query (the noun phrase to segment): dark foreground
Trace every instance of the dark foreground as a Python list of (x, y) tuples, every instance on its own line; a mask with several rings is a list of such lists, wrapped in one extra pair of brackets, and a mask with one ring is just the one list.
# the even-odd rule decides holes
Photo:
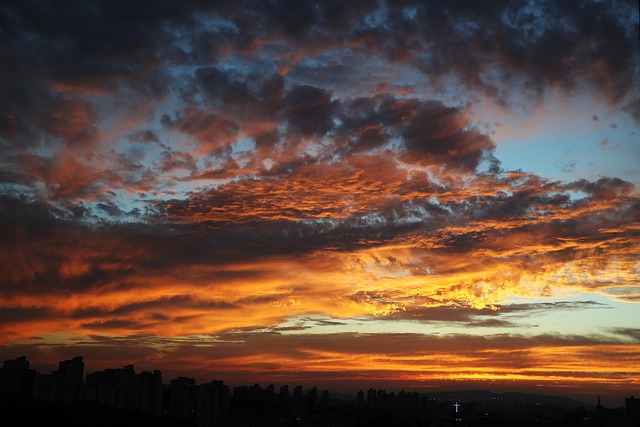
[[(270, 401), (254, 396), (231, 397), (227, 409), (210, 425), (221, 426), (387, 426), (461, 426), (515, 426), (519, 427), (536, 426), (572, 426), (635, 427), (640, 426), (637, 407), (638, 399), (631, 399), (631, 406), (613, 409), (600, 406), (586, 408), (581, 406), (570, 408), (565, 405), (536, 401), (534, 395), (527, 395), (528, 401), (518, 400), (513, 396), (487, 398), (481, 394), (473, 400), (468, 394), (460, 393), (458, 399), (431, 399), (412, 393), (405, 393), (364, 402), (356, 399), (349, 401), (327, 400), (323, 401), (309, 397), (301, 401)], [(166, 414), (158, 415), (106, 406), (94, 401), (77, 401), (67, 404), (38, 401), (31, 397), (5, 393), (0, 396), (0, 425), (42, 426), (61, 425), (73, 427), (100, 426), (143, 427), (149, 426), (170, 427), (197, 427), (201, 425), (194, 417), (185, 416), (178, 418)]]

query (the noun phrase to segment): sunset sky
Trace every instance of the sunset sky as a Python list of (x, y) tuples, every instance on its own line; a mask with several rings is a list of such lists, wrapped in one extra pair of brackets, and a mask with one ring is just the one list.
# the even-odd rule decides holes
[(621, 396), (640, 395), (640, 58), (638, 1), (303, 1), (80, 1), (8, 0), (0, 5), (0, 355), (5, 361), (25, 354), (35, 368), (48, 373), (61, 360), (84, 355), (87, 372), (134, 363), (136, 370), (161, 369), (165, 382), (182, 374), (204, 382), (219, 378), (230, 384), (306, 384), (347, 391), (371, 387), (425, 391), (444, 389), (514, 390), (574, 396), (591, 403), (622, 404)]

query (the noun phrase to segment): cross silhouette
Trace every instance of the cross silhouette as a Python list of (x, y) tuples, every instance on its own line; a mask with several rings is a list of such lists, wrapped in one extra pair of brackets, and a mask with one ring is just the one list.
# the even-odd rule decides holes
[(459, 412), (459, 408), (461, 405), (457, 402), (453, 405), (455, 408), (455, 412), (457, 413)]

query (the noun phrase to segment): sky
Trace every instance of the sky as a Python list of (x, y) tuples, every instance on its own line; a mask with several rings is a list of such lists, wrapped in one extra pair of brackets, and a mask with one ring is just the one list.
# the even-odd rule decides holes
[(640, 84), (639, 10), (636, 1), (322, 1), (83, 1), (7, 0), (0, 8), (0, 356), (6, 361), (26, 354), (33, 367), (49, 372), (61, 360), (83, 355), (87, 372), (134, 363), (137, 370), (161, 369), (165, 380), (181, 375), (236, 384), (313, 385), (350, 392), (370, 387), (402, 390), (480, 389), (570, 395), (591, 403), (623, 404), (622, 397), (640, 393)]

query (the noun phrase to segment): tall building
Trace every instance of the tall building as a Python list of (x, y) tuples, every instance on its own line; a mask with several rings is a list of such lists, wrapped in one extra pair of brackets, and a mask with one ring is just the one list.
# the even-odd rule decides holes
[(58, 371), (60, 379), (63, 384), (80, 384), (83, 382), (84, 366), (83, 358), (81, 355), (70, 360), (60, 361)]
[(279, 392), (279, 396), (280, 402), (285, 402), (289, 400), (289, 392), (288, 385), (282, 385), (280, 388)]
[(58, 379), (58, 372), (55, 371), (50, 374), (38, 374), (34, 394), (34, 398), (38, 401), (59, 402), (60, 383)]
[(167, 392), (168, 401), (168, 412), (170, 416), (179, 419), (193, 417), (195, 412), (195, 378), (179, 377), (170, 381)]
[(204, 427), (213, 427), (217, 425), (220, 416), (228, 413), (229, 409), (230, 392), (228, 387), (223, 385), (223, 381), (215, 380), (208, 383), (200, 385), (196, 388), (196, 393), (195, 418), (199, 426)]
[(376, 395), (376, 390), (372, 388), (370, 388), (367, 392), (367, 406), (370, 407), (375, 407), (376, 403), (376, 399), (377, 393)]
[(97, 371), (92, 374), (87, 374), (86, 379), (84, 398), (88, 400), (96, 401), (106, 406), (116, 407), (121, 409), (128, 408), (132, 392), (135, 373), (132, 365), (128, 365), (123, 368), (109, 369), (101, 371)]
[(328, 407), (329, 403), (329, 394), (328, 390), (324, 390), (321, 395), (319, 402), (320, 407)]
[(162, 411), (162, 405), (163, 387), (161, 375), (161, 371), (155, 369), (153, 373), (145, 371), (135, 375), (134, 379), (132, 396), (131, 397), (131, 405), (130, 409), (156, 415), (161, 415)]
[(303, 398), (303, 392), (302, 387), (303, 386), (299, 385), (294, 388), (293, 398), (296, 400), (302, 400)]
[(83, 386), (84, 364), (82, 355), (69, 360), (60, 361), (56, 379), (59, 384), (59, 401), (62, 403), (67, 404), (83, 398)]
[(640, 425), (640, 399), (633, 398), (635, 397), (630, 395), (630, 398), (625, 398), (625, 406), (627, 418), (630, 422), (638, 423), (636, 425)]
[(305, 418), (308, 416), (308, 412), (309, 406), (307, 400), (304, 395), (302, 387), (303, 386), (299, 385), (294, 388), (293, 397), (289, 407), (290, 409), (290, 416), (294, 418)]
[(36, 371), (29, 368), (29, 363), (25, 355), (12, 360), (4, 361), (3, 366), (0, 370), (0, 392), (9, 393), (16, 393), (28, 396), (32, 396), (34, 391), (36, 376)]

